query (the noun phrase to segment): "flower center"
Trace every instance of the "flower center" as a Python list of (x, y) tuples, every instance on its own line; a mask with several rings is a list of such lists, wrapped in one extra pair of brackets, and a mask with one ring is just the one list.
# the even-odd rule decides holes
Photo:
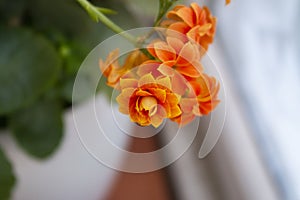
[(156, 98), (149, 96), (145, 96), (147, 97), (143, 97), (141, 100), (141, 107), (147, 111), (149, 111), (149, 116), (153, 116), (156, 113), (157, 109), (157, 102)]

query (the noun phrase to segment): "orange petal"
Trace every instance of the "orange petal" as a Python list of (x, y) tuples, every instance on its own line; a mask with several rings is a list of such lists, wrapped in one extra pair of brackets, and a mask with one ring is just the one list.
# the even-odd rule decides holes
[(198, 77), (200, 76), (200, 72), (192, 65), (189, 65), (185, 66), (178, 66), (176, 69), (178, 72), (186, 76), (191, 77)]
[(178, 116), (182, 114), (182, 111), (178, 105), (174, 105), (176, 106), (172, 106), (170, 112), (169, 116), (167, 117), (172, 118), (173, 118)]
[(199, 108), (199, 105), (197, 104), (193, 106), (192, 113), (197, 116), (201, 116), (202, 114)]
[(153, 57), (157, 57), (155, 50), (154, 45), (155, 42), (150, 43), (147, 47), (147, 50)]
[(201, 87), (200, 83), (196, 80), (192, 81), (189, 81), (189, 85), (191, 86), (190, 89), (191, 89), (190, 94), (193, 94), (194, 97), (196, 95), (197, 96), (199, 95), (201, 91)]
[(169, 19), (171, 20), (166, 19), (168, 20), (164, 20), (160, 23), (160, 27), (166, 28), (169, 27), (173, 22), (174, 24), (174, 20)]
[(181, 8), (176, 12), (177, 16), (181, 18), (188, 26), (193, 27), (195, 23), (196, 19), (195, 21), (195, 16), (193, 10), (189, 7), (183, 7)]
[(205, 23), (206, 20), (207, 22), (207, 15), (209, 15), (210, 11), (208, 8), (209, 7), (204, 6), (202, 11), (198, 20), (198, 24), (200, 25)]
[(179, 98), (173, 93), (167, 93), (166, 100), (167, 98), (167, 103), (170, 105), (177, 105), (179, 102)]
[(140, 103), (143, 109), (144, 108), (145, 110), (149, 110), (153, 108), (152, 107), (157, 105), (157, 101), (155, 97), (149, 96), (145, 96), (147, 97), (143, 97), (140, 102)]
[(172, 24), (167, 28), (171, 29), (171, 31), (167, 31), (167, 35), (171, 36), (175, 34), (174, 38), (175, 36), (176, 38), (176, 34), (178, 37), (178, 33), (174, 32), (175, 31), (176, 31), (183, 34), (187, 33), (190, 29), (190, 28), (186, 23), (182, 22), (176, 22)]
[(198, 72), (201, 72), (202, 73), (204, 69), (202, 65), (199, 61), (201, 59), (198, 59), (196, 60), (190, 64), (198, 70)]
[(172, 90), (171, 82), (170, 77), (166, 76), (167, 77), (163, 77), (156, 80), (157, 84), (160, 85), (161, 85), (169, 89), (170, 90)]
[(150, 88), (148, 89), (150, 93), (154, 95), (160, 102), (164, 103), (166, 100), (166, 91), (164, 89), (156, 88)]
[(154, 115), (150, 117), (151, 124), (156, 128), (160, 126), (162, 123), (164, 119), (164, 118), (159, 115)]
[(197, 99), (193, 98), (182, 98), (180, 102), (180, 106), (182, 110), (184, 113), (188, 113), (192, 112), (194, 105), (195, 105), (199, 104), (197, 103)]
[(176, 21), (181, 20), (177, 15), (177, 11), (182, 8), (186, 6), (182, 5), (178, 5), (176, 6), (172, 9), (172, 10), (167, 13), (166, 17), (170, 19), (176, 20), (178, 20)]
[(177, 38), (173, 37), (167, 37), (167, 39), (166, 39), (168, 44), (176, 51), (176, 54), (178, 54), (183, 47), (184, 45), (183, 41)]
[(162, 63), (162, 64), (167, 66), (172, 67), (176, 64), (176, 60), (170, 60), (172, 61), (167, 61)]
[(123, 64), (122, 69), (127, 70), (131, 69), (138, 66), (139, 65), (143, 62), (149, 59), (148, 58), (148, 57), (142, 53), (142, 52), (138, 50), (135, 50), (128, 54), (129, 55), (125, 58), (127, 59), (124, 62), (124, 66)]
[(138, 96), (143, 96), (141, 97), (146, 96), (152, 96), (152, 93), (151, 93), (147, 91), (142, 90), (138, 90), (138, 92), (137, 90), (135, 94)]
[(185, 65), (192, 61), (194, 61), (194, 60), (197, 56), (194, 54), (198, 54), (197, 48), (193, 47), (195, 46), (193, 45), (189, 42), (185, 44), (181, 50), (178, 57), (177, 61), (177, 65)]
[(162, 64), (158, 67), (158, 71), (162, 73), (163, 75), (167, 76), (171, 76), (171, 78), (174, 74), (174, 69), (171, 67), (167, 66), (163, 64)]
[(118, 60), (119, 54), (119, 49), (116, 49), (109, 53), (105, 61), (104, 61), (101, 59), (99, 59), (99, 66), (101, 71), (105, 77), (108, 77), (113, 72), (111, 71), (119, 68), (119, 64), (117, 58)]
[(109, 66), (105, 65), (105, 62), (101, 59), (99, 59), (99, 66), (102, 73), (106, 78), (109, 74)]
[(138, 87), (140, 87), (146, 84), (156, 83), (155, 79), (154, 78), (151, 73), (149, 73), (147, 74), (143, 76), (142, 76), (138, 82)]
[(158, 58), (159, 59), (164, 62), (166, 61), (175, 60), (176, 56), (176, 54), (175, 50), (168, 45), (164, 42), (158, 42), (154, 44), (155, 51)]
[(167, 117), (167, 113), (165, 108), (159, 104), (158, 106), (157, 115), (158, 115), (162, 118), (166, 118)]
[(177, 122), (178, 124), (182, 126), (187, 124), (191, 122), (195, 119), (195, 115), (192, 114), (194, 113), (187, 113), (189, 114), (184, 114), (179, 117), (179, 122)]
[(191, 3), (191, 8), (193, 9), (195, 16), (196, 20), (195, 24), (199, 24), (199, 20), (201, 13), (202, 9), (200, 7), (197, 3)]
[(126, 88), (137, 88), (138, 84), (138, 81), (135, 79), (122, 79), (121, 77), (120, 82), (120, 86), (121, 90), (125, 89)]
[(172, 78), (172, 90), (173, 92), (181, 95), (185, 94), (186, 88), (187, 90), (187, 84), (186, 86), (187, 81), (186, 80), (182, 75), (178, 73), (174, 73), (174, 76)]
[(157, 70), (161, 63), (157, 61), (150, 60), (148, 61), (147, 61), (140, 65), (137, 69), (137, 75), (142, 77), (143, 76), (149, 73), (150, 73), (155, 77), (159, 76), (160, 74)]
[(119, 107), (119, 111), (124, 114), (129, 114), (129, 100), (131, 96), (135, 90), (134, 88), (127, 88), (123, 90), (122, 90), (121, 94), (116, 98), (117, 103), (118, 101)]

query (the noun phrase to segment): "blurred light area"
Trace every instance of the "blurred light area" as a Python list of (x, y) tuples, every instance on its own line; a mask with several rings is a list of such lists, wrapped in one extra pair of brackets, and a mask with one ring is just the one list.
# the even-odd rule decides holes
[[(91, 109), (94, 105), (92, 101), (87, 101), (75, 107), (79, 124), (75, 124), (72, 110), (68, 110), (65, 114), (64, 118), (65, 124), (65, 132), (64, 138), (60, 147), (54, 155), (46, 160), (36, 160), (24, 153), (15, 142), (10, 134), (0, 134), (0, 143), (7, 153), (13, 164), (15, 172), (18, 180), (13, 192), (12, 199), (17, 200), (39, 200), (37, 199), (50, 200), (56, 199), (58, 200), (67, 199), (80, 200), (84, 199), (93, 200), (98, 200), (105, 196), (114, 180), (114, 178), (118, 173), (114, 170), (106, 166), (101, 164), (89, 154), (82, 144), (77, 133), (76, 127), (84, 123), (87, 133), (92, 132), (99, 129), (91, 124), (91, 119), (94, 113)], [(101, 114), (111, 116), (109, 103), (104, 95), (99, 95), (95, 106), (103, 108)], [(119, 140), (118, 144), (122, 149), (126, 144), (126, 140)], [(104, 146), (107, 141), (98, 141), (100, 146)], [(113, 157), (111, 158), (118, 160), (121, 158)], [(108, 154), (109, 152), (104, 152)]]
[(299, 143), (300, 139), (300, 126), (299, 122), (300, 114), (300, 67), (300, 45), (299, 34), (300, 0), (253, 0), (249, 1), (233, 0), (231, 4), (226, 7), (218, 1), (211, 2), (214, 14), (218, 17), (218, 33), (217, 38), (224, 48), (224, 57), (228, 61), (233, 80), (243, 98), (242, 104), (246, 107), (257, 142), (263, 159), (280, 190), (283, 199), (300, 199), (300, 161), (299, 157), (300, 147)]

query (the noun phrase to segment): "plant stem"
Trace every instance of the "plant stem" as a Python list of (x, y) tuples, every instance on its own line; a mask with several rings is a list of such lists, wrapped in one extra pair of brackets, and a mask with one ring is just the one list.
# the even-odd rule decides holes
[(137, 41), (135, 37), (131, 35), (126, 32), (124, 32), (124, 30), (113, 22), (108, 18), (95, 6), (86, 0), (77, 0), (77, 1), (88, 13), (91, 17), (91, 18), (97, 22), (101, 21), (101, 22), (113, 31), (118, 34), (119, 34), (129, 41), (136, 45), (137, 43)]
[(177, 0), (159, 0), (159, 11), (155, 21), (154, 26), (158, 26), (161, 21), (161, 20), (166, 13), (167, 13), (169, 9)]

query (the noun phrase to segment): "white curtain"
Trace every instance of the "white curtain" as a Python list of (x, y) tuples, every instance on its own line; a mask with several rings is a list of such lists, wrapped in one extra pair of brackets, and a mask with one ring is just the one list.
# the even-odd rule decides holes
[(300, 199), (300, 160), (299, 156), (300, 150), (300, 36), (300, 0), (232, 0), (231, 4), (225, 7), (222, 0), (204, 1), (204, 3), (212, 3), (213, 12), (218, 18), (218, 36), (219, 42), (224, 46), (223, 51), (230, 64), (230, 71), (239, 90), (244, 100), (254, 132), (264, 160), (271, 174), (281, 190), (281, 194), (284, 199)]

